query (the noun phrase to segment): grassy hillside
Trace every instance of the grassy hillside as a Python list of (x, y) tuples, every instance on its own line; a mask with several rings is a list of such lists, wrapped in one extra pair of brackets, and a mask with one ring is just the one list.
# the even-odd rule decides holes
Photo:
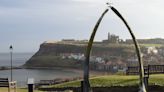
[[(24, 66), (29, 67), (67, 67), (74, 68), (83, 66), (80, 64), (82, 63), (78, 63), (77, 60), (69, 59), (62, 59), (62, 56), (66, 55), (67, 56), (71, 54), (76, 54), (76, 55), (80, 53), (81, 54), (85, 54), (86, 49), (86, 45), (72, 44), (59, 44), (55, 43), (53, 44), (43, 43), (45, 44), (41, 44), (39, 51), (35, 53), (35, 55), (30, 58), (26, 63)], [(125, 64), (129, 57), (133, 57), (137, 54), (135, 54), (135, 49), (133, 44), (102, 44), (98, 43), (100, 44), (94, 44), (92, 50), (91, 55), (93, 56), (100, 57), (104, 59), (109, 61), (113, 61), (113, 57), (119, 57)], [(160, 47), (163, 45), (161, 44), (142, 44), (140, 45), (142, 53), (147, 53), (146, 47), (153, 46)]]
[[(75, 67), (81, 67), (81, 63), (78, 63), (77, 60), (69, 59), (62, 59), (62, 57), (61, 55), (69, 53), (79, 54), (78, 53), (84, 54), (86, 49), (86, 46), (75, 45), (63, 44), (50, 44), (52, 45), (46, 44), (42, 44), (38, 52), (28, 60), (24, 66), (29, 67), (70, 67), (74, 68), (74, 64), (75, 65), (76, 65)], [(124, 45), (113, 44), (109, 45), (94, 45), (92, 51), (92, 55), (95, 56), (103, 56), (101, 57), (106, 58), (110, 56), (121, 56), (126, 57), (130, 55), (133, 55), (135, 51), (131, 45)], [(124, 54), (121, 54), (122, 53)]]

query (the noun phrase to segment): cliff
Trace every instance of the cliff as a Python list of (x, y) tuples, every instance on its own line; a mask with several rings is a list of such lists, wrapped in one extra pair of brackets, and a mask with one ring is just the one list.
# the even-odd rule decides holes
[[(25, 64), (24, 66), (28, 68), (33, 67), (66, 67), (77, 68), (81, 68), (83, 64), (84, 58), (85, 60), (84, 54), (86, 49), (87, 43), (87, 42), (77, 42), (72, 41), (74, 42), (44, 42), (44, 43), (40, 45), (40, 47), (39, 51), (35, 53), (35, 55), (30, 58)], [(97, 42), (98, 43), (94, 43), (92, 51), (92, 55), (91, 59), (92, 61), (96, 61), (96, 60), (100, 62), (101, 61), (113, 60), (117, 58), (115, 57), (120, 57), (122, 61), (124, 59), (121, 57), (127, 58), (133, 55), (134, 55), (135, 51), (133, 46), (132, 45), (128, 45), (110, 44), (101, 44)], [(97, 58), (98, 57), (100, 58)]]

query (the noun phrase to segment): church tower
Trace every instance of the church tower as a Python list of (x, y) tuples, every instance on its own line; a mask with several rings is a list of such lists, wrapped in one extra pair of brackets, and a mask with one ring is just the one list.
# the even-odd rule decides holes
[(110, 33), (108, 31), (108, 41), (110, 41), (111, 37)]

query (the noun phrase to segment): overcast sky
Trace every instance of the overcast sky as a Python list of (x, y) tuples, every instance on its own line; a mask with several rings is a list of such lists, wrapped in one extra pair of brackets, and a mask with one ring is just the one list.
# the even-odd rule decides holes
[[(73, 39), (79, 39), (77, 40), (85, 39), (89, 39), (90, 34), (97, 20), (100, 16), (103, 11), (107, 8), (105, 4), (108, 0), (0, 0), (0, 52), (9, 52), (9, 45), (12, 44), (14, 48), (14, 52), (35, 52), (39, 49), (39, 45), (45, 41), (50, 40)], [(164, 0), (110, 0), (113, 4), (114, 7), (118, 9), (127, 20), (136, 35), (137, 38), (164, 38)], [(107, 39), (107, 32), (121, 36), (119, 37), (123, 39), (131, 38), (126, 28), (117, 16), (110, 10), (103, 20), (99, 28), (95, 39), (98, 40)]]

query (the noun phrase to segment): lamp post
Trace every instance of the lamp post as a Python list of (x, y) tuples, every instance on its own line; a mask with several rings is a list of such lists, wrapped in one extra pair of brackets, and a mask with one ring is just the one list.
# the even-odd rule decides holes
[(10, 61), (11, 64), (11, 68), (10, 66), (11, 70), (11, 82), (12, 80), (12, 54), (13, 48), (11, 44), (9, 48), (10, 50), (10, 57), (11, 63)]

